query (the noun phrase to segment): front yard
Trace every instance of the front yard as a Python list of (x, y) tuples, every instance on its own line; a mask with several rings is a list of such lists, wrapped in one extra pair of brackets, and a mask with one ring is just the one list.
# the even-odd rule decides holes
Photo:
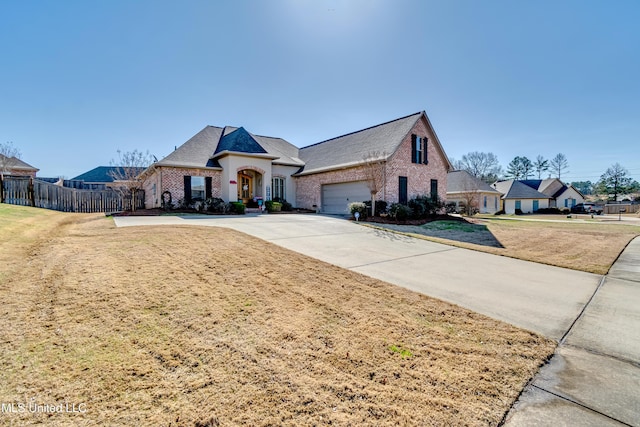
[[(468, 222), (446, 221), (435, 221), (421, 226), (413, 225), (375, 224), (376, 227), (381, 227), (451, 245), (531, 261), (599, 274), (606, 274), (613, 263), (628, 243), (635, 237), (640, 235), (640, 226), (605, 223), (600, 220), (590, 220), (589, 216), (583, 215), (588, 221), (567, 221), (567, 216), (555, 218), (548, 216), (526, 216), (527, 219), (544, 219), (544, 221), (535, 221), (488, 216), (472, 219)], [(553, 222), (548, 219), (558, 220)]]
[(555, 348), (555, 342), (486, 317), (298, 254), (231, 230), (212, 227), (173, 227), (115, 228), (111, 219), (98, 215), (64, 214), (0, 204), (0, 255), (10, 263), (0, 264), (0, 298), (2, 302), (0, 330), (0, 402), (4, 404), (75, 405), (76, 413), (0, 413), (0, 424), (29, 425), (328, 425), (497, 425), (525, 385)]

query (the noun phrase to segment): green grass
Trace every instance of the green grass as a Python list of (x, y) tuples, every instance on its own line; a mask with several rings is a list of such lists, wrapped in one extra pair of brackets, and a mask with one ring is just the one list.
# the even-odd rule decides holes
[(414, 354), (409, 350), (400, 346), (395, 345), (391, 345), (388, 349), (394, 353), (399, 353), (402, 357), (403, 358), (411, 358)]
[(427, 230), (435, 230), (439, 231), (446, 230), (468, 232), (473, 232), (482, 231), (486, 230), (486, 226), (482, 225), (466, 223), (467, 222), (451, 221), (435, 221), (422, 225), (422, 227)]

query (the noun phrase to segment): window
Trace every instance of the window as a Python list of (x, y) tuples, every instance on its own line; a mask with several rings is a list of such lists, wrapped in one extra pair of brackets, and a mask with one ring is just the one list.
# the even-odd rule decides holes
[(483, 203), (484, 208), (486, 209), (487, 207), (487, 196), (484, 196)]
[(273, 177), (272, 182), (273, 193), (272, 195), (273, 199), (286, 200), (286, 182), (285, 178), (279, 177)]
[(438, 198), (438, 180), (434, 179), (431, 179), (430, 188), (430, 195), (432, 200), (437, 200)]
[(401, 204), (406, 205), (408, 201), (408, 182), (407, 177), (401, 176), (399, 176), (399, 195), (398, 202)]
[(425, 137), (421, 137), (414, 134), (412, 136), (412, 163), (420, 164), (421, 163), (428, 164), (427, 151), (427, 143), (428, 139)]
[(191, 183), (191, 201), (205, 201), (205, 177), (193, 176), (192, 175), (190, 185)]

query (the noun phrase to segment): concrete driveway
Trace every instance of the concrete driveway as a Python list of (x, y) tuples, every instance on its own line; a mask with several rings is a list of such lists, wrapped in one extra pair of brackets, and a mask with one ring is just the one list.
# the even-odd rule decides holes
[(606, 279), (596, 275), (457, 248), (361, 226), (340, 218), (318, 215), (249, 215), (236, 217), (189, 216), (181, 217), (115, 217), (117, 226), (170, 225), (188, 225), (228, 227), (309, 256), (447, 301), (541, 334), (562, 343), (553, 359), (530, 384), (506, 420), (506, 425), (639, 425), (640, 413), (640, 290), (639, 275), (640, 239), (635, 241)]
[(320, 215), (258, 215), (233, 217), (207, 216), (115, 217), (117, 226), (151, 225), (168, 224), (228, 227), (309, 256), (447, 301), (536, 332), (559, 341), (575, 320), (598, 286), (601, 276), (462, 249), (361, 226), (340, 218)]

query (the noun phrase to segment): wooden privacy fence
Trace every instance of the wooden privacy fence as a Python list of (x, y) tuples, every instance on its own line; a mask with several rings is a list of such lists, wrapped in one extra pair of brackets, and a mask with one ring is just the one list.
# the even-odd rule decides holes
[(622, 203), (618, 204), (605, 204), (603, 212), (605, 214), (616, 214), (620, 213), (620, 209), (624, 209), (626, 213), (637, 213), (640, 209), (640, 204)]
[[(97, 212), (111, 212), (130, 211), (132, 206), (130, 193), (113, 190), (81, 190), (59, 186), (54, 184), (27, 177), (6, 176), (0, 178), (0, 184), (2, 202), (10, 204), (36, 207), (66, 212), (92, 213)], [(144, 194), (143, 190), (137, 190), (135, 200), (135, 209), (144, 209)]]

